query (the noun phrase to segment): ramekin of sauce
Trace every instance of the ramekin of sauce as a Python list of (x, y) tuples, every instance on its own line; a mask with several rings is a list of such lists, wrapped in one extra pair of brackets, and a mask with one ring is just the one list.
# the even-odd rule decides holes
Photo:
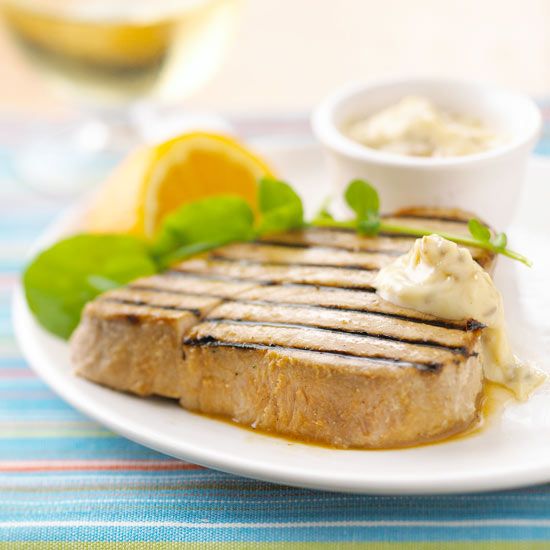
[(453, 207), (474, 211), (496, 228), (503, 229), (512, 221), (519, 200), (529, 155), (540, 133), (541, 117), (539, 109), (529, 97), (487, 84), (446, 79), (418, 79), (381, 81), (368, 85), (354, 85), (338, 90), (323, 101), (314, 112), (312, 122), (314, 133), (324, 147), (335, 192), (340, 195), (351, 179), (365, 178), (379, 190), (383, 211), (390, 211), (411, 205)]

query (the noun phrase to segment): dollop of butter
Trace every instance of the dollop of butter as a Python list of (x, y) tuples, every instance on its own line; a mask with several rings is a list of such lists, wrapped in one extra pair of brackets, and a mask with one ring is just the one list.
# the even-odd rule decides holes
[(438, 108), (435, 104), (425, 97), (407, 96), (396, 104), (388, 107), (367, 118), (353, 122), (347, 129), (347, 135), (356, 141), (370, 148), (410, 156), (435, 157), (453, 157), (477, 153), (495, 147), (503, 140), (473, 117), (451, 113)]
[(507, 335), (504, 314), (503, 299), (488, 273), (473, 259), (469, 250), (435, 234), (416, 240), (411, 250), (380, 270), (374, 282), (377, 292), (382, 298), (395, 304), (449, 320), (474, 320), (486, 325), (481, 335), (481, 359), (486, 379), (503, 385), (513, 391), (518, 399), (525, 400), (533, 390), (546, 379), (546, 375), (531, 365), (518, 359), (513, 353)]

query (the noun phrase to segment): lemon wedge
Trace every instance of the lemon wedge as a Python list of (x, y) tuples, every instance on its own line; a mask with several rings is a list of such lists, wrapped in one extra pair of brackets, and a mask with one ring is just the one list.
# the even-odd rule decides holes
[(111, 175), (99, 191), (86, 217), (85, 228), (88, 232), (133, 234), (150, 238), (154, 236), (163, 218), (170, 212), (187, 203), (213, 195), (230, 194), (241, 196), (255, 209), (257, 194), (257, 183), (260, 178), (273, 175), (272, 171), (264, 161), (235, 140), (226, 136), (200, 132), (180, 136), (153, 147), (143, 148), (130, 155)]

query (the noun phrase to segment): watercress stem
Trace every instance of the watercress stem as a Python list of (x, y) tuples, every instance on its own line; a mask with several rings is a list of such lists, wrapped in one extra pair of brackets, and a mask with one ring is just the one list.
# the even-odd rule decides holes
[(356, 230), (357, 224), (355, 220), (344, 221), (327, 218), (316, 218), (309, 223), (310, 226), (321, 227), (334, 227), (351, 229)]
[(489, 241), (480, 241), (471, 237), (452, 234), (442, 231), (438, 231), (423, 229), (412, 228), (398, 225), (390, 224), (381, 221), (379, 231), (394, 234), (405, 234), (419, 237), (436, 234), (446, 239), (462, 245), (475, 247), (484, 249), (495, 253), (499, 253), (521, 262), (530, 268), (533, 262), (526, 257), (510, 249), (496, 246)]
[(498, 249), (498, 252), (510, 258), (521, 262), (526, 265), (526, 266), (531, 267), (533, 266), (533, 262), (528, 258), (527, 257), (507, 248), (502, 248), (504, 249)]
[(488, 250), (492, 250), (495, 248), (488, 242), (482, 242), (468, 236), (463, 236), (447, 233), (447, 232), (430, 229), (414, 228), (398, 225), (388, 224), (381, 220), (379, 232), (382, 232), (394, 234), (404, 234), (419, 237), (435, 234), (459, 244), (467, 246), (474, 246), (484, 248)]
[[(436, 234), (442, 237), (458, 244), (480, 248), (496, 253), (498, 253), (521, 262), (529, 267), (532, 267), (532, 262), (526, 257), (512, 250), (505, 248), (497, 247), (488, 241), (480, 241), (473, 238), (430, 229), (415, 228), (387, 223), (381, 220), (378, 232), (381, 233), (399, 234), (420, 237)], [(327, 219), (317, 219), (311, 225), (322, 227), (333, 227), (355, 229), (357, 228), (357, 222), (353, 220), (349, 221), (343, 221)]]

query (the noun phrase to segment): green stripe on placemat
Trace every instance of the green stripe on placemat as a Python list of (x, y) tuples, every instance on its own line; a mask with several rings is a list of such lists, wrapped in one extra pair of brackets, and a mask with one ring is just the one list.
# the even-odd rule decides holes
[(36, 542), (0, 542), (0, 550), (170, 550), (313, 550), (317, 549), (324, 550), (338, 549), (351, 550), (460, 550), (548, 550), (550, 543), (543, 541), (483, 541), (441, 542), (437, 541), (429, 542), (293, 542), (264, 543), (252, 542), (247, 543), (235, 542), (197, 542), (191, 543), (169, 542), (80, 542), (34, 541)]

